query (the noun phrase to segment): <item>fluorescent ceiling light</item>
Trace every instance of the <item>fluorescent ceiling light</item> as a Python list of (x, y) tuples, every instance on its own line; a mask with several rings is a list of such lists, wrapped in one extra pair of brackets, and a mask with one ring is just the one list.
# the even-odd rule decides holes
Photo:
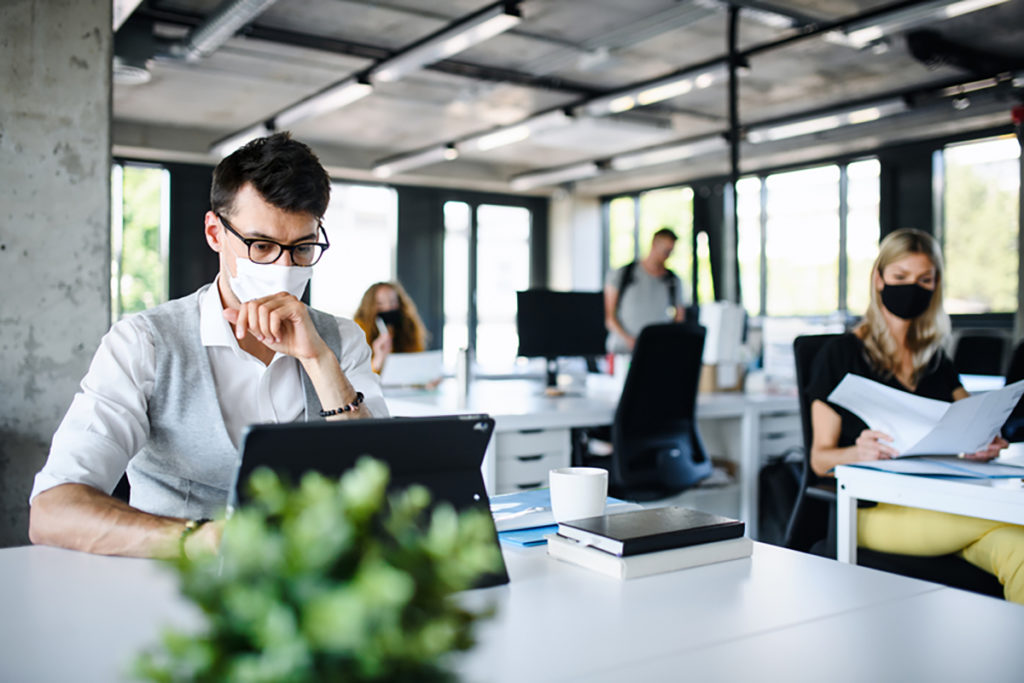
[(269, 135), (272, 131), (263, 123), (259, 123), (217, 141), (211, 147), (211, 152), (221, 157), (225, 157), (245, 144), (257, 138)]
[(636, 152), (622, 154), (612, 158), (609, 163), (612, 170), (623, 171), (682, 160), (726, 149), (727, 144), (724, 138), (719, 135), (712, 136), (679, 144), (669, 145)]
[(353, 77), (330, 86), (288, 107), (275, 115), (273, 119), (276, 128), (280, 129), (289, 127), (301, 121), (319, 116), (344, 107), (370, 94), (374, 88), (369, 84), (362, 82)]
[(459, 157), (458, 151), (451, 145), (440, 145), (423, 150), (406, 154), (398, 155), (384, 159), (376, 163), (373, 169), (373, 175), (382, 178), (389, 178), (404, 171), (440, 162), (453, 160)]
[(600, 174), (600, 168), (596, 162), (587, 162), (545, 171), (527, 173), (513, 177), (510, 181), (510, 186), (515, 190), (524, 190), (592, 177)]
[(901, 98), (886, 101), (817, 117), (813, 117), (780, 124), (751, 127), (747, 134), (747, 140), (754, 144), (801, 136), (834, 129), (845, 126), (861, 124), (906, 111), (907, 105)]
[(639, 106), (646, 106), (708, 87), (725, 78), (728, 72), (726, 64), (717, 64), (706, 68), (689, 70), (647, 83), (637, 87), (596, 98), (578, 107), (576, 111), (593, 116), (599, 116), (624, 112)]
[(524, 120), (518, 123), (493, 129), (481, 134), (469, 137), (457, 143), (459, 151), (487, 151), (522, 141), (538, 132), (566, 125), (574, 121), (573, 117), (560, 108)]
[(847, 45), (858, 48), (864, 48), (886, 36), (973, 12), (1009, 1), (1009, 0), (934, 0), (851, 23), (842, 30), (828, 32), (825, 36), (830, 42)]
[(445, 29), (437, 33), (418, 44), (381, 63), (372, 70), (370, 77), (374, 83), (396, 81), (408, 74), (430, 64), (438, 62), (508, 30), (522, 20), (518, 10), (503, 3), (499, 3)]

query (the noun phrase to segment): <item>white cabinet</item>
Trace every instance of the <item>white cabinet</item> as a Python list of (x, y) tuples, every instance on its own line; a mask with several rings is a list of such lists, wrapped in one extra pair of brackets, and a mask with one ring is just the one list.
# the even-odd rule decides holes
[(571, 431), (568, 427), (524, 430), (496, 431), (493, 437), (495, 461), (495, 493), (504, 493), (547, 485), (549, 469), (569, 466), (571, 458)]

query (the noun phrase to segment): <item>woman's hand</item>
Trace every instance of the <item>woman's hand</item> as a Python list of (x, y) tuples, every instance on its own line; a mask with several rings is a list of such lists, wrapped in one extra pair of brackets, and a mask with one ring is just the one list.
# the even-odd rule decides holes
[(988, 461), (999, 456), (1002, 449), (1008, 447), (1009, 443), (998, 434), (987, 447), (977, 452), (963, 455), (965, 459), (981, 461)]
[(389, 334), (380, 334), (373, 342), (371, 346), (372, 350), (372, 359), (371, 363), (373, 371), (380, 373), (387, 358), (392, 353), (393, 347), (393, 340), (389, 330)]
[(858, 437), (853, 448), (855, 461), (868, 461), (893, 458), (900, 454), (884, 441), (892, 442), (893, 438), (886, 433), (865, 428)]

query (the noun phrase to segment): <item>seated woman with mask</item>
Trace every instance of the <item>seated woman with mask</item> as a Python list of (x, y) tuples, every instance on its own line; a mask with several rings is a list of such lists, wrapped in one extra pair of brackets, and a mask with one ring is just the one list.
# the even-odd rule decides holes
[(391, 352), (405, 353), (424, 351), (426, 347), (427, 333), (415, 305), (399, 282), (377, 282), (366, 289), (353, 319), (363, 330), (372, 349), (372, 369), (379, 374)]
[[(857, 374), (900, 390), (933, 399), (955, 401), (969, 396), (941, 345), (951, 326), (942, 306), (942, 256), (933, 237), (919, 230), (903, 229), (891, 233), (881, 242), (879, 254), (870, 273), (870, 303), (861, 323), (854, 330), (831, 341), (817, 354), (810, 382), (812, 436), (811, 465), (817, 475), (826, 477), (836, 465), (860, 461), (886, 459), (899, 455), (891, 446), (892, 436), (871, 429), (854, 414), (828, 401), (828, 396), (847, 373)], [(936, 556), (957, 553), (972, 564), (998, 577), (1008, 600), (1024, 604), (1024, 526), (882, 503), (858, 510), (858, 545), (877, 551), (924, 556)], [(992, 460), (1007, 443), (998, 435), (985, 450), (964, 456), (976, 460)]]

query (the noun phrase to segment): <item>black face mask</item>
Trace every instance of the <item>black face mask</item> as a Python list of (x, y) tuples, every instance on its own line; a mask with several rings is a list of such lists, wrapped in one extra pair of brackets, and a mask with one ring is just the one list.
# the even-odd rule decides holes
[(885, 284), (881, 293), (881, 301), (887, 309), (897, 317), (908, 320), (918, 317), (928, 309), (934, 292), (916, 284), (894, 285)]
[(402, 319), (402, 314), (400, 308), (388, 311), (379, 311), (377, 315), (385, 324), (396, 328)]

